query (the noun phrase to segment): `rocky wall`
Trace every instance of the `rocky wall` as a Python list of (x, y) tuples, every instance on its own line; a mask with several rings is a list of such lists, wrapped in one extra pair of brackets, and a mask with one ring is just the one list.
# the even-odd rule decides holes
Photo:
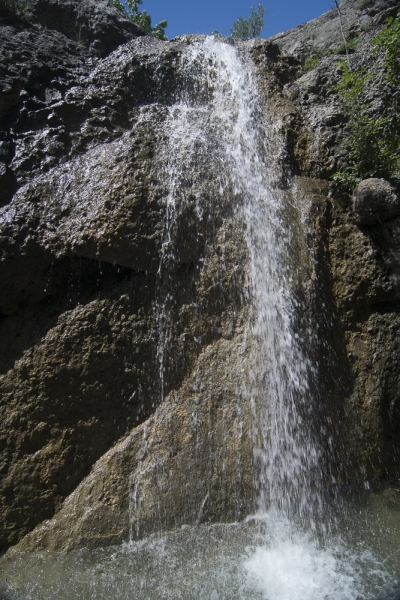
[[(204, 185), (194, 191), (189, 176), (181, 193), (179, 216), (173, 231), (174, 263), (162, 269), (166, 212), (165, 174), (155, 149), (164, 143), (162, 123), (182, 84), (177, 66), (182, 47), (192, 42), (189, 36), (167, 43), (145, 37), (104, 2), (78, 2), (52, 2), (48, 12), (41, 1), (32, 4), (30, 21), (2, 21), (0, 170), (2, 198), (0, 244), (1, 417), (0, 434), (0, 546), (5, 550), (39, 525), (18, 547), (25, 550), (40, 546), (57, 549), (110, 544), (183, 523), (240, 519), (252, 509), (256, 492), (250, 406), (239, 403), (242, 375), (253, 343), (247, 327), (253, 313), (247, 291), (248, 255), (242, 228), (228, 195), (219, 196), (211, 164), (198, 153), (196, 168)], [(335, 50), (341, 40), (337, 10), (333, 10), (310, 23), (268, 40), (248, 42), (277, 139), (284, 141), (282, 186), (292, 202), (298, 248), (294, 254), (305, 264), (298, 296), (303, 306), (311, 307), (318, 335), (314, 347), (320, 414), (330, 414), (332, 429), (319, 432), (324, 448), (333, 436), (335, 465), (327, 457), (327, 480), (373, 481), (398, 474), (399, 422), (399, 371), (398, 367), (400, 214), (396, 182), (381, 198), (373, 215), (366, 223), (359, 194), (345, 201), (331, 194), (328, 179), (345, 158), (342, 142), (345, 119), (335, 88), (339, 75)], [(380, 0), (361, 11), (352, 0), (341, 2), (347, 34), (360, 36), (360, 57), (388, 14), (392, 14), (396, 3)], [(332, 50), (311, 71), (303, 72), (303, 64), (315, 49)], [(378, 108), (384, 93), (373, 80), (370, 93)], [(62, 10), (68, 15), (58, 31), (52, 15)], [(370, 208), (376, 186), (388, 184), (371, 182), (366, 197)], [(193, 201), (200, 196), (205, 210), (200, 220)]]

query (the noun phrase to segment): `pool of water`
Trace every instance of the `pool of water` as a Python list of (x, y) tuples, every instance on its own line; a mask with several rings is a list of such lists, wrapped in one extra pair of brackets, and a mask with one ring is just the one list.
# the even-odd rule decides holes
[(356, 503), (344, 503), (341, 508), (341, 518), (329, 526), (319, 523), (315, 529), (307, 531), (275, 513), (252, 519), (240, 524), (222, 524), (185, 527), (163, 535), (154, 535), (142, 541), (95, 551), (82, 550), (68, 553), (39, 552), (7, 555), (0, 560), (0, 599), (5, 600), (96, 600), (169, 599), (324, 600), (400, 600), (400, 492), (394, 489), (372, 494)]

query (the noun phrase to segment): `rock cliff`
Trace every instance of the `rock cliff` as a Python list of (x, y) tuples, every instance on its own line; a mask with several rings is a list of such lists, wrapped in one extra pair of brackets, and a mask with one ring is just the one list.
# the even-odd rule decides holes
[[(168, 180), (161, 148), (165, 147), (167, 113), (183, 90), (207, 105), (200, 82), (184, 78), (178, 64), (184, 48), (196, 41), (195, 35), (164, 42), (146, 36), (103, 0), (31, 0), (22, 18), (4, 17), (0, 23), (1, 47), (0, 65), (1, 303), (0, 546), (4, 550), (22, 540), (20, 550), (40, 546), (57, 549), (110, 544), (177, 524), (243, 518), (255, 504), (252, 408), (237, 401), (243, 370), (251, 356), (252, 339), (247, 330), (253, 314), (251, 294), (247, 291), (249, 259), (243, 228), (235, 209), (235, 189), (218, 190), (217, 161), (198, 150), (182, 176), (174, 228), (168, 226)], [(336, 197), (329, 191), (331, 174), (346, 161), (342, 135), (346, 119), (336, 88), (342, 37), (337, 9), (311, 22), (267, 40), (254, 40), (241, 45), (252, 57), (271, 126), (283, 146), (279, 153), (285, 176), (278, 183), (296, 214), (286, 216), (293, 229), (293, 260), (303, 264), (297, 285), (300, 304), (311, 310), (318, 335), (313, 348), (320, 412), (328, 416), (332, 431), (322, 430), (323, 444), (334, 438), (336, 464), (325, 479), (377, 480), (398, 475), (400, 416), (398, 349), (400, 323), (399, 310), (400, 208), (398, 183), (375, 180), (361, 183), (352, 200)], [(387, 16), (395, 13), (396, 1), (383, 0), (367, 3), (341, 0), (345, 36), (358, 40), (353, 60), (373, 63), (371, 42)], [(377, 114), (391, 90), (380, 83), (380, 64), (375, 64), (368, 92)], [(304, 63), (318, 51), (323, 56), (311, 70), (304, 71)]]

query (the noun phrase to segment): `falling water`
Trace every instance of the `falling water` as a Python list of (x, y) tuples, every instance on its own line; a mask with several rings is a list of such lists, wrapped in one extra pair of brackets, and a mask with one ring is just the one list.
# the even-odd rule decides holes
[[(168, 288), (176, 261), (177, 223), (186, 203), (191, 202), (199, 221), (211, 214), (210, 203), (218, 203), (243, 224), (249, 259), (247, 289), (243, 292), (253, 309), (247, 333), (251, 364), (237, 392), (241, 402), (251, 403), (253, 418), (254, 476), (257, 492), (256, 513), (241, 524), (185, 527), (169, 534), (97, 552), (76, 552), (50, 559), (41, 553), (15, 560), (8, 569), (6, 577), (10, 598), (70, 599), (75, 598), (146, 598), (302, 600), (395, 600), (398, 596), (398, 548), (388, 532), (400, 529), (398, 516), (372, 513), (370, 505), (350, 507), (343, 524), (357, 523), (358, 529), (340, 533), (340, 522), (333, 526), (322, 513), (322, 449), (309, 420), (318, 414), (313, 382), (314, 370), (308, 349), (312, 335), (312, 322), (301, 303), (302, 266), (292, 252), (291, 234), (286, 223), (287, 198), (283, 188), (283, 144), (261, 101), (257, 77), (245, 48), (210, 37), (186, 44), (181, 56), (182, 85), (165, 123), (165, 141), (161, 154), (167, 190), (165, 230), (159, 273), (159, 329), (158, 354), (162, 397), (164, 385), (165, 362), (171, 340), (171, 299)], [(213, 164), (213, 178), (206, 179), (210, 160)], [(25, 575), (19, 574), (22, 559)], [(189, 196), (181, 190), (190, 187)]]
[[(246, 401), (252, 403), (254, 415), (254, 445), (259, 509), (264, 510), (272, 506), (282, 509), (306, 497), (315, 482), (319, 457), (318, 447), (307, 427), (301, 427), (301, 407), (311, 407), (312, 401), (308, 387), (311, 364), (300, 344), (300, 337), (292, 328), (298, 310), (292, 289), (298, 277), (290, 260), (291, 249), (288, 234), (284, 224), (285, 195), (282, 191), (282, 142), (264, 112), (250, 56), (242, 49), (209, 37), (187, 47), (181, 62), (184, 85), (165, 125), (168, 141), (163, 151), (168, 194), (166, 201), (165, 236), (159, 275), (167, 279), (176, 258), (174, 232), (178, 213), (187, 199), (182, 200), (182, 191), (190, 172), (191, 188), (200, 192), (191, 194), (199, 221), (208, 210), (207, 202), (228, 203), (243, 224), (250, 261), (248, 290), (254, 309), (253, 318), (248, 331), (251, 342), (250, 372), (245, 375), (241, 392)], [(163, 360), (168, 341), (166, 322), (169, 293), (165, 291), (160, 308), (160, 340), (158, 352), (160, 360), (160, 378), (163, 379)], [(213, 192), (204, 197), (204, 177), (211, 160), (217, 180), (212, 182)]]
[[(209, 202), (227, 204), (243, 226), (249, 257), (247, 295), (254, 309), (247, 331), (250, 367), (237, 391), (241, 401), (251, 403), (253, 416), (254, 468), (254, 486), (257, 490), (258, 545), (242, 564), (253, 584), (252, 592), (236, 591), (239, 597), (257, 597), (255, 590), (270, 600), (357, 599), (362, 591), (362, 569), (351, 559), (340, 537), (332, 537), (327, 545), (326, 532), (336, 528), (326, 515), (322, 492), (325, 455), (310, 420), (323, 418), (317, 405), (322, 400), (315, 395), (315, 369), (310, 358), (310, 345), (313, 338), (312, 319), (300, 298), (304, 267), (293, 252), (293, 233), (287, 225), (288, 196), (283, 188), (285, 183), (283, 144), (276, 127), (267, 114), (251, 59), (245, 49), (210, 37), (188, 45), (182, 55), (180, 69), (183, 82), (165, 125), (167, 140), (162, 152), (167, 187), (165, 233), (159, 276), (167, 282), (177, 258), (175, 254), (178, 217), (186, 202), (194, 203), (197, 217), (201, 221), (210, 211)], [(169, 294), (165, 291), (161, 305), (159, 354), (161, 381), (164, 373), (163, 359), (168, 352), (168, 310)], [(210, 160), (214, 179), (207, 183)], [(377, 581), (385, 577), (377, 568)]]

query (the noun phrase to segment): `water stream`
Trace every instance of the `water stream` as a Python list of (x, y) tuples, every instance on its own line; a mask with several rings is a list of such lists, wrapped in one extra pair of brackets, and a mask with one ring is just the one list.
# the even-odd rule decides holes
[(321, 600), (395, 600), (400, 598), (400, 509), (388, 494), (378, 493), (342, 501), (340, 509), (329, 513), (323, 490), (323, 452), (315, 428), (307, 424), (322, 400), (315, 395), (315, 371), (308, 349), (313, 337), (312, 317), (303, 316), (299, 296), (303, 267), (291, 256), (292, 234), (286, 227), (280, 138), (265, 114), (252, 64), (244, 49), (211, 37), (188, 45), (180, 60), (184, 85), (165, 123), (166, 145), (162, 148), (167, 186), (165, 235), (160, 271), (158, 359), (163, 396), (164, 361), (170, 340), (168, 277), (173, 267), (177, 218), (183, 202), (180, 191), (183, 181), (190, 176), (196, 212), (200, 220), (207, 212), (200, 182), (205, 170), (195, 168), (211, 155), (218, 178), (210, 183), (214, 194), (230, 199), (233, 213), (242, 220), (249, 258), (248, 280), (245, 292), (254, 307), (247, 334), (251, 342), (250, 370), (245, 374), (238, 395), (252, 406), (255, 477), (258, 510), (243, 523), (187, 526), (166, 534), (153, 535), (142, 541), (92, 552), (84, 550), (59, 555), (43, 552), (11, 557), (3, 563), (2, 583), (4, 598), (44, 600), (161, 598), (208, 599)]

